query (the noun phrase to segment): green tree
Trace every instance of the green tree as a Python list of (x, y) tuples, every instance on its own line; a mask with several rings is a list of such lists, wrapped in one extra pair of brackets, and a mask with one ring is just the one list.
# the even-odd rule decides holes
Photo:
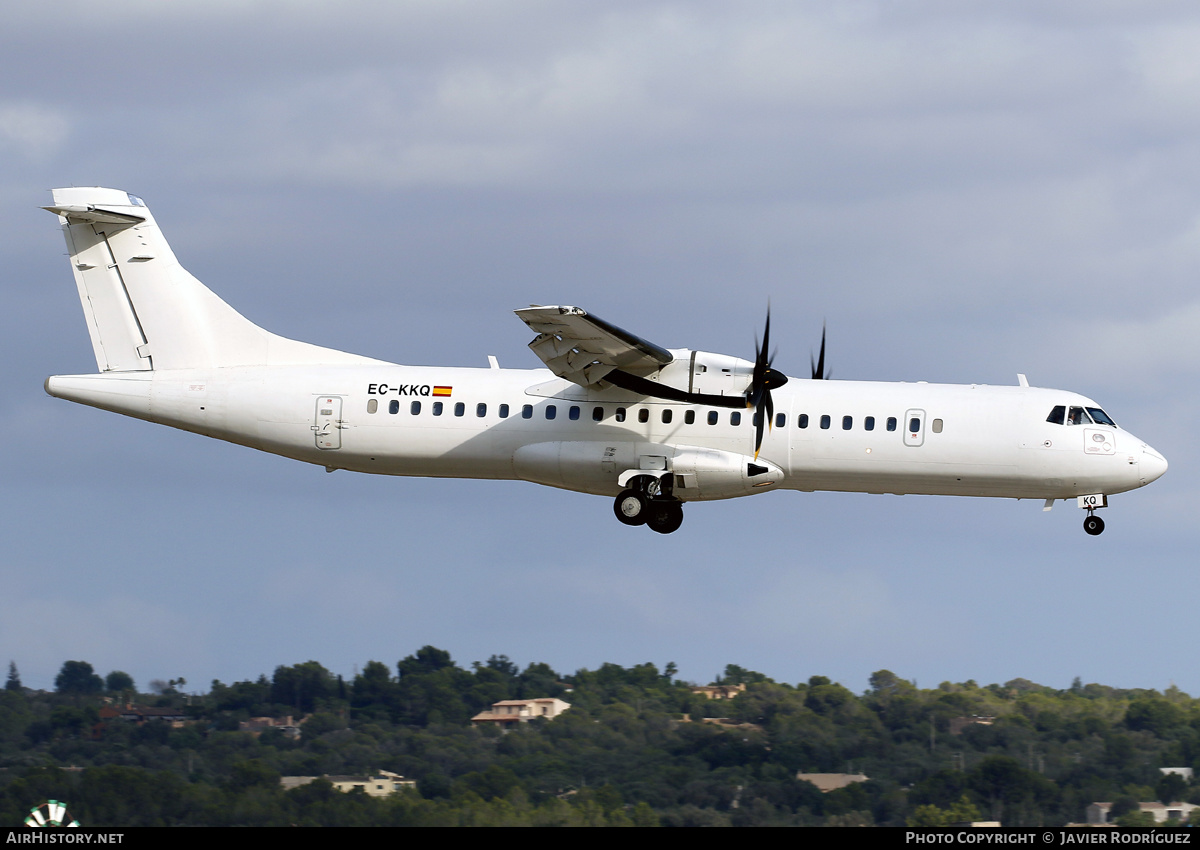
[(134, 681), (130, 675), (122, 671), (111, 671), (105, 679), (106, 688), (109, 693), (133, 692), (135, 689)]
[(1160, 737), (1165, 737), (1187, 721), (1186, 713), (1176, 705), (1159, 696), (1149, 696), (1136, 699), (1130, 703), (1126, 716), (1126, 724), (1131, 731), (1149, 731)]
[(336, 698), (337, 688), (336, 680), (329, 671), (317, 662), (311, 661), (289, 667), (283, 666), (276, 667), (272, 681), (270, 693), (272, 702), (282, 705), (292, 706), (302, 713), (312, 713), (325, 701)]
[(104, 680), (95, 673), (91, 664), (83, 661), (66, 661), (62, 667), (55, 681), (56, 690), (61, 693), (74, 694), (99, 694), (104, 689)]
[(453, 667), (454, 663), (449, 652), (427, 645), (417, 651), (415, 655), (409, 656), (398, 663), (398, 672), (402, 681), (405, 676), (434, 673), (440, 670)]
[(10, 661), (8, 676), (6, 682), (5, 689), (9, 691), (21, 691), (22, 685), (15, 661)]
[(1149, 812), (1136, 811), (1127, 813), (1116, 819), (1116, 824), (1120, 827), (1132, 828), (1147, 827), (1154, 827), (1156, 824), (1153, 814)]
[(889, 670), (884, 669), (873, 673), (869, 678), (869, 684), (872, 692), (879, 699), (885, 701), (896, 696), (913, 693), (916, 689), (912, 684), (904, 680)]
[(1156, 785), (1156, 791), (1157, 799), (1165, 805), (1182, 800), (1188, 786), (1187, 781), (1177, 773), (1169, 773), (1162, 776)]
[(1006, 826), (1041, 825), (1045, 812), (1057, 806), (1059, 796), (1057, 788), (1046, 778), (1024, 768), (1014, 759), (1007, 756), (995, 755), (986, 757), (969, 775), (970, 785), (978, 795), (989, 802), (993, 815), (1002, 820)]
[(931, 804), (918, 806), (907, 820), (905, 825), (912, 826), (948, 826), (952, 824), (983, 820), (979, 810), (970, 800), (968, 796), (964, 794), (959, 800), (948, 807), (943, 809)]
[(365, 717), (380, 718), (385, 717), (394, 709), (397, 696), (397, 689), (387, 665), (381, 662), (372, 660), (367, 662), (361, 673), (355, 676), (352, 685), (350, 703), (355, 712), (355, 717)]
[(764, 674), (747, 669), (735, 664), (730, 664), (725, 667), (724, 674), (713, 684), (728, 686), (772, 681)]
[(425, 646), (413, 656), (409, 656), (398, 663), (399, 681), (396, 688), (397, 721), (423, 726), (435, 722), (465, 723), (482, 705), (469, 706), (466, 699), (476, 681), (474, 677), (454, 664), (449, 653), (431, 646)]

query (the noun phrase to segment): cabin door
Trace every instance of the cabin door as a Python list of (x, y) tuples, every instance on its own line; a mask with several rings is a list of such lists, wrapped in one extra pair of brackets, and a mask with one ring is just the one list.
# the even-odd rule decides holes
[(324, 450), (336, 450), (341, 448), (341, 431), (344, 427), (342, 416), (342, 398), (338, 396), (323, 396), (316, 399), (313, 429), (317, 448)]

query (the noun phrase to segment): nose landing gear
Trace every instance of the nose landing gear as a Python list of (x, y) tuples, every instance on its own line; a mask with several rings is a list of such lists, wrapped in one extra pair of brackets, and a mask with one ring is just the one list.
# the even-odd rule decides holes
[(1094, 536), (1101, 534), (1105, 527), (1104, 521), (1093, 513), (1098, 508), (1107, 507), (1107, 497), (1101, 494), (1078, 496), (1078, 505), (1087, 511), (1087, 516), (1084, 521), (1084, 529), (1087, 534)]
[(619, 493), (614, 502), (614, 513), (619, 521), (629, 526), (648, 525), (651, 530), (661, 534), (668, 534), (678, 530), (683, 520), (682, 503), (674, 498), (658, 478), (650, 476), (640, 476), (629, 483), (633, 486)]
[(1083, 523), (1085, 532), (1090, 535), (1095, 536), (1100, 534), (1104, 531), (1105, 525), (1103, 520), (1099, 517), (1094, 515), (1093, 511), (1089, 509), (1088, 514)]

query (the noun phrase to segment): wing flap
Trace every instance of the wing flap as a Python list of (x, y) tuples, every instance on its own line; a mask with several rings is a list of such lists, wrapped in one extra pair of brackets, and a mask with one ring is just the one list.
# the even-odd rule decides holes
[(614, 369), (642, 375), (654, 373), (672, 362), (674, 358), (669, 351), (590, 314), (580, 308), (568, 306), (537, 306), (514, 311), (538, 335), (529, 345), (530, 349), (558, 376), (584, 387), (596, 384)]

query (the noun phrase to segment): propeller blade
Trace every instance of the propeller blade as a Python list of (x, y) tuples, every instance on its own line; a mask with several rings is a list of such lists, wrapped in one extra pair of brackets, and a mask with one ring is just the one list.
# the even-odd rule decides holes
[(814, 363), (810, 354), (811, 376), (812, 380), (828, 380), (829, 376), (826, 372), (825, 368), (826, 348), (826, 328), (823, 322), (822, 336), (819, 359)]

